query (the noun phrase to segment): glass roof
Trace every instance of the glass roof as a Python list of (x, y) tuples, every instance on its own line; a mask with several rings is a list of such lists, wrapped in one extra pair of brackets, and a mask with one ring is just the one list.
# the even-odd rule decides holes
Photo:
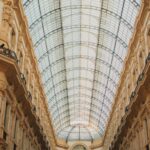
[(50, 113), (52, 117), (53, 124), (57, 137), (67, 140), (93, 140), (102, 137), (106, 128), (107, 123), (116, 91), (121, 72), (123, 67), (123, 63), (127, 53), (128, 44), (133, 32), (135, 20), (141, 4), (141, 0), (23, 0), (24, 9), (28, 19), (30, 33), (32, 38), (39, 64), (40, 71), (42, 76), (43, 82), (48, 100)]

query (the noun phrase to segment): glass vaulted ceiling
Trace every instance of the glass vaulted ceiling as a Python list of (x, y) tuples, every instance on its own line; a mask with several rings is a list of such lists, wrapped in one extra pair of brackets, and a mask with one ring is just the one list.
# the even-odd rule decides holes
[(37, 56), (45, 90), (48, 100), (50, 113), (52, 117), (53, 124), (57, 137), (67, 140), (93, 140), (103, 136), (111, 109), (120, 76), (122, 70), (125, 57), (127, 53), (128, 44), (134, 29), (135, 20), (141, 4), (140, 0), (23, 0), (24, 7), (28, 20), (29, 28)]

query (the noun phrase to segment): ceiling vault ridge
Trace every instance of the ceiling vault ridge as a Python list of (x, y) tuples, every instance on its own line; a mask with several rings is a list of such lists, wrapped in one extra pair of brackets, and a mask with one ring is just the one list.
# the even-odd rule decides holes
[[(40, 4), (40, 0), (36, 0), (38, 1), (38, 5), (40, 16), (42, 16)], [(43, 20), (41, 21), (42, 25), (42, 29), (45, 36), (44, 23), (43, 25)], [(46, 50), (48, 50), (47, 46), (47, 42), (48, 41), (44, 40), (46, 48)], [(56, 92), (55, 91), (55, 87), (54, 89), (55, 96), (55, 100), (57, 104)], [(48, 55), (48, 60), (49, 64), (51, 64), (50, 61), (50, 59)], [(51, 75), (52, 75), (52, 71), (50, 67), (50, 71), (49, 69)], [(57, 106), (57, 110), (60, 114), (58, 107), (58, 103)], [(60, 124), (61, 122), (60, 116), (59, 115)], [(53, 79), (52, 82), (54, 88), (54, 83), (53, 81)]]
[[(59, 8), (60, 12), (60, 18), (62, 30), (62, 39), (63, 51), (64, 59), (65, 71), (66, 69), (66, 60), (65, 53), (64, 42), (64, 38), (63, 34), (64, 36), (63, 29), (63, 24), (62, 17), (61, 4), (61, 0), (59, 0), (59, 6), (60, 10)], [(70, 110), (69, 105), (68, 94), (68, 90), (67, 91), (67, 95), (68, 109), (68, 113), (70, 117)], [(67, 71), (65, 72), (66, 76), (65, 74), (66, 85), (66, 89), (68, 89), (67, 81)], [(70, 123), (70, 118), (69, 120), (69, 125)]]
[[(117, 31), (116, 35), (117, 37), (120, 29), (121, 20), (123, 12), (124, 5), (126, 0), (124, 0), (122, 5), (120, 18), (119, 23), (117, 29)], [(106, 92), (106, 90), (108, 86), (108, 79), (106, 85), (106, 86), (104, 94), (104, 96), (105, 98)], [(113, 54), (114, 53), (117, 41), (117, 40), (116, 38), (113, 50)], [(112, 64), (114, 57), (114, 55), (112, 55), (111, 60), (111, 64)], [(109, 76), (111, 71), (112, 66), (110, 66), (109, 70), (109, 74), (108, 72)], [(103, 107), (102, 107), (100, 111), (100, 115), (101, 117), (101, 114)], [(101, 120), (100, 120), (100, 116), (99, 118), (99, 124)], [(104, 99), (103, 97), (103, 102), (104, 100)]]
[[(99, 28), (97, 36), (97, 41), (96, 54), (95, 63), (95, 67), (94, 67), (96, 71), (97, 60), (98, 48), (98, 47), (100, 36), (100, 30), (101, 20), (102, 12), (103, 4), (103, 0), (101, 2), (101, 7), (99, 19)], [(91, 114), (92, 105), (93, 93), (95, 92), (93, 92), (95, 80), (95, 71), (94, 73), (93, 84), (92, 89), (91, 102), (90, 109), (89, 122), (90, 124), (91, 120), (91, 116), (90, 118)]]

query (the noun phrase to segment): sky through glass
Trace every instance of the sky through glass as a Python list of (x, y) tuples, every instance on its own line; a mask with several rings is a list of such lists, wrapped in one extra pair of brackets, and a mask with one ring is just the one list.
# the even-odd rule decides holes
[(38, 61), (46, 95), (48, 99), (49, 109), (52, 119), (55, 131), (58, 137), (67, 140), (93, 140), (102, 137), (104, 133), (116, 91), (123, 65), (127, 52), (128, 45), (134, 29), (134, 25), (140, 6), (140, 0), (23, 0), (24, 9), (28, 19), (29, 28)]

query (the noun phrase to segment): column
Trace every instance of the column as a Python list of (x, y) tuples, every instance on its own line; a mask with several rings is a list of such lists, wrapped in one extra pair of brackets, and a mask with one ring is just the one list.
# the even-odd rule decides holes
[(9, 145), (10, 149), (13, 149), (14, 145), (14, 131), (16, 120), (16, 116), (15, 112), (16, 108), (15, 106), (12, 106), (10, 114), (11, 116), (11, 121), (8, 128), (9, 128), (9, 134), (10, 132), (9, 139)]
[(0, 148), (1, 150), (5, 149), (7, 145), (6, 144), (4, 139), (3, 138), (4, 124), (5, 111), (6, 105), (5, 91), (7, 87), (7, 81), (4, 73), (2, 72), (0, 72)]

